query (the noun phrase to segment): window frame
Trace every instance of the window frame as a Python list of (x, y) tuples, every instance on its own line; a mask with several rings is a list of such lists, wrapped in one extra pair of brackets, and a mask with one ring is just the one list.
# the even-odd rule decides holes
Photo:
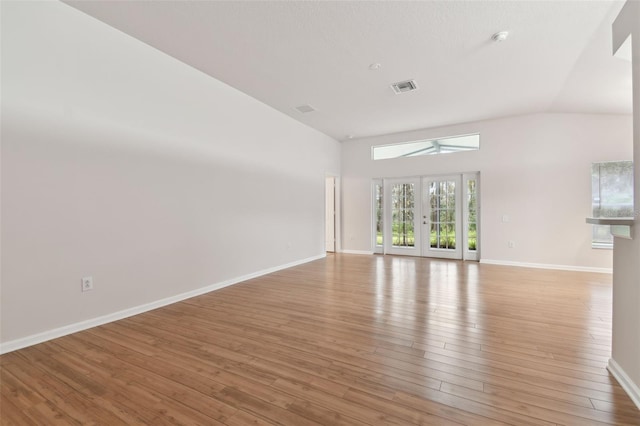
[[(631, 200), (630, 211), (634, 212), (633, 195), (634, 169), (632, 160), (615, 160), (613, 161), (609, 161), (595, 162), (591, 164), (591, 213), (593, 217), (625, 217), (623, 216), (614, 216), (608, 215), (602, 216), (601, 211), (603, 210), (602, 199), (602, 177), (600, 167), (605, 164), (610, 164), (615, 163), (624, 164), (629, 167), (631, 174), (630, 178), (632, 187), (629, 196)], [(610, 239), (604, 240), (595, 238), (596, 229), (605, 229), (602, 227), (608, 227), (610, 231), (610, 225), (592, 225), (591, 245), (592, 249), (601, 249), (612, 250), (614, 237), (610, 234)], [(596, 183), (594, 175), (594, 167), (599, 166), (597, 182), (598, 194), (595, 193)], [(596, 214), (596, 207), (600, 213), (601, 214)], [(595, 202), (596, 198), (598, 201), (597, 208)]]
[[(445, 137), (423, 139), (371, 146), (371, 159), (374, 161), (408, 158), (433, 155), (448, 154), (452, 154), (462, 152), (471, 152), (480, 150), (480, 133), (469, 133), (469, 134), (445, 136)], [(467, 138), (472, 137), (477, 138), (477, 147), (469, 147), (462, 145), (450, 145), (442, 142), (446, 141)], [(398, 148), (399, 150), (403, 147), (412, 147), (412, 150), (392, 156), (379, 155), (382, 158), (376, 158), (376, 150), (381, 151), (390, 148)], [(445, 151), (441, 151), (444, 146)], [(431, 146), (426, 145), (431, 144)]]

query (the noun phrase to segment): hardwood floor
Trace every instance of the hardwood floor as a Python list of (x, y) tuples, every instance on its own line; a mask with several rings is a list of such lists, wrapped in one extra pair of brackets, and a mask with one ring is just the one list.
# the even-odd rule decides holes
[(115, 424), (292, 425), (460, 425), (561, 425), (640, 424), (640, 412), (605, 368), (610, 354), (611, 326), (611, 279), (610, 275), (514, 268), (463, 262), (384, 256), (330, 255), (325, 259), (288, 269), (150, 312), (3, 355), (1, 359), (1, 424)]

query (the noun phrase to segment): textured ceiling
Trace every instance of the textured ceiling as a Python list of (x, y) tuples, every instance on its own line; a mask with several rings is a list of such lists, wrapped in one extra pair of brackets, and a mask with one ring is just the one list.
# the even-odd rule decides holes
[[(610, 25), (623, 3), (619, 1), (434, 1), (425, 2), (311, 1), (288, 2), (272, 1), (83, 1), (66, 1), (66, 3), (206, 73), (339, 140), (351, 135), (361, 137), (518, 114), (548, 111), (614, 113), (631, 113), (631, 64), (611, 56)], [(394, 94), (389, 84), (415, 78), (420, 90), (399, 95)], [(492, 33), (509, 30), (510, 37), (502, 43), (491, 42)], [(317, 110), (303, 115), (295, 107), (309, 103)], [(379, 70), (369, 70), (371, 63), (381, 63)]]

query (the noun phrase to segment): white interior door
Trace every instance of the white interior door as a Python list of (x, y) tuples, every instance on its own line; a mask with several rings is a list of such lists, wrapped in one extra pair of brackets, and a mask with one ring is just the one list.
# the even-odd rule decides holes
[(326, 208), (325, 215), (325, 250), (328, 252), (335, 252), (335, 177), (327, 177), (325, 187), (326, 192), (325, 197), (325, 204)]
[(384, 179), (384, 186), (384, 253), (389, 254), (420, 256), (420, 227), (419, 223), (420, 213), (420, 178), (402, 178), (400, 179)]
[(422, 256), (455, 259), (462, 259), (463, 250), (462, 225), (462, 175), (452, 175), (450, 176), (424, 177), (422, 181), (422, 215), (421, 219), (422, 249)]

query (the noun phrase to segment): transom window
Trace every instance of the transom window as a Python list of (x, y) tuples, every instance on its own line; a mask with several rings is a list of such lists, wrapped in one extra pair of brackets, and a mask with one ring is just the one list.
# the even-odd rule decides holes
[(372, 156), (373, 160), (380, 160), (397, 158), (450, 153), (478, 150), (480, 146), (480, 138), (479, 134), (466, 135), (442, 138), (392, 144), (375, 146), (372, 147)]

